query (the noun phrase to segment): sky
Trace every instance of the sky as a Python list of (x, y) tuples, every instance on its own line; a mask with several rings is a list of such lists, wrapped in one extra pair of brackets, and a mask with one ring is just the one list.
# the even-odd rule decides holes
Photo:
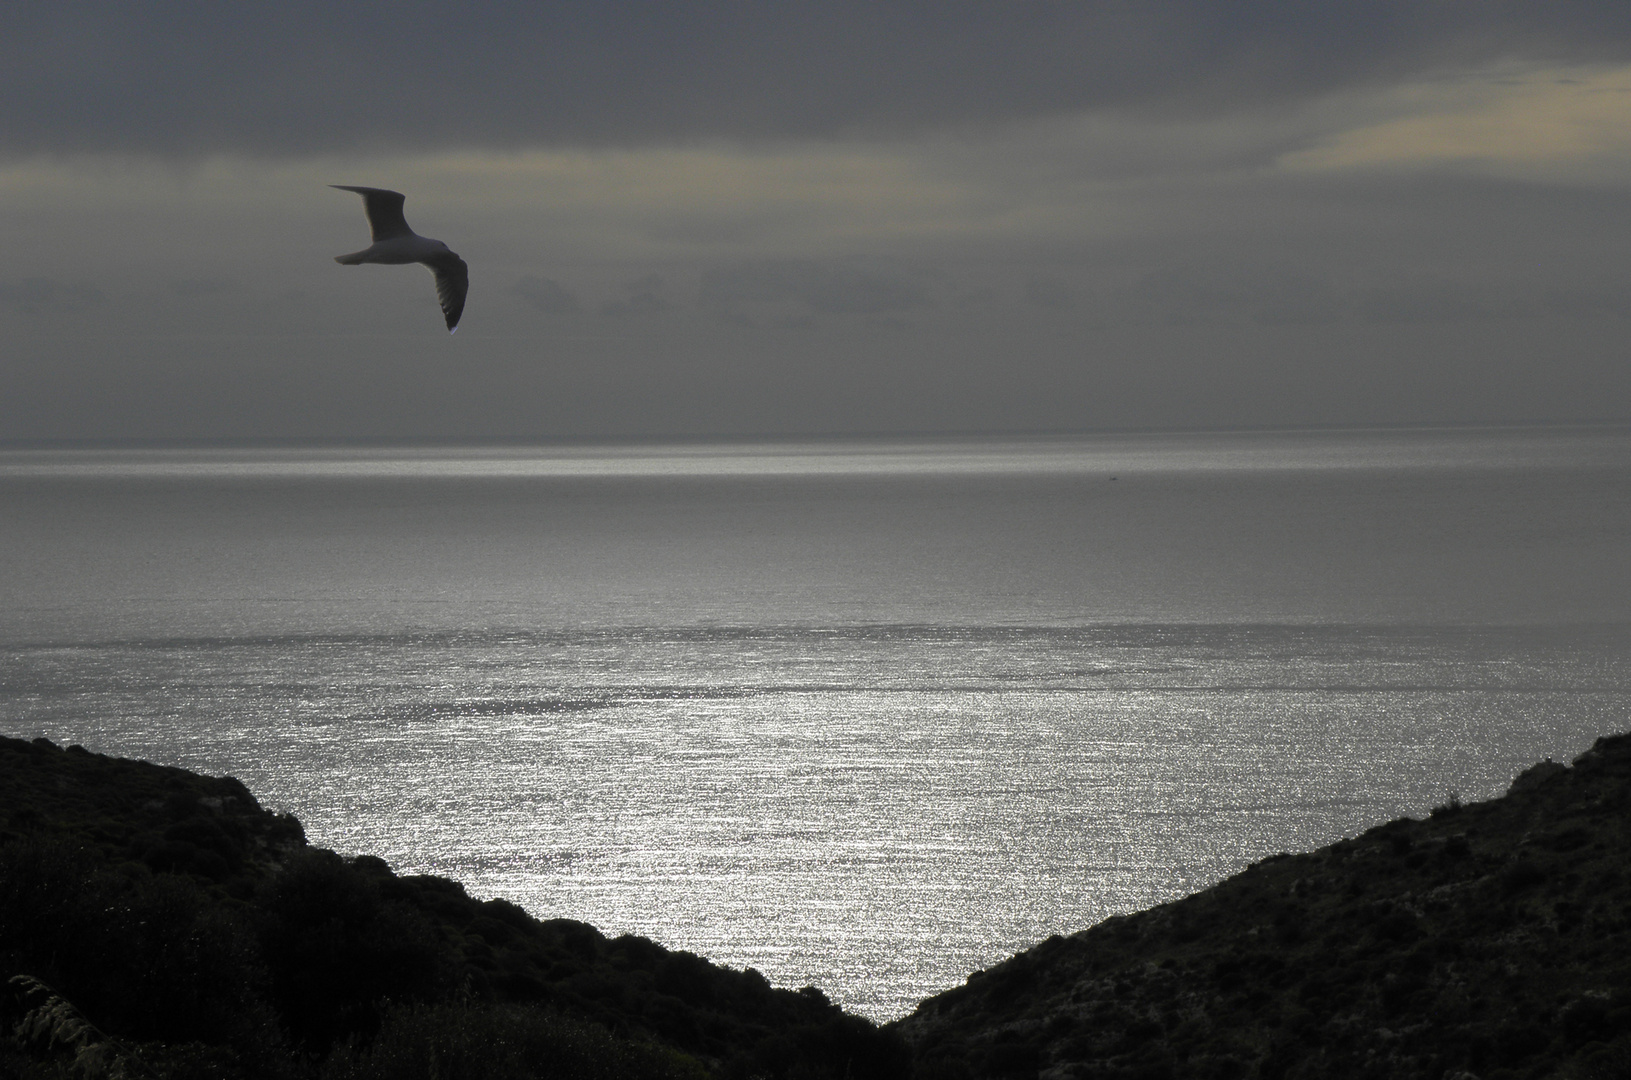
[[(0, 20), (0, 440), (533, 440), (1619, 421), (1631, 419), (1631, 6), (1621, 0), (1348, 2), (769, 0), (561, 3), (13, 3)], [(444, 331), (430, 277), (421, 267), (337, 266), (332, 257), (368, 246), (361, 201), (329, 183), (401, 190), (409, 223), (470, 263), (470, 299), (457, 335)]]

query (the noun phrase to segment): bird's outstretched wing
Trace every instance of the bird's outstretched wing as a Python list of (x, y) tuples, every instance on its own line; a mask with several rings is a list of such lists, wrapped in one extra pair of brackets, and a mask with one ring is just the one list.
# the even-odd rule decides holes
[(403, 194), (385, 189), (339, 185), (329, 185), (337, 189), (358, 193), (364, 200), (365, 210), (374, 242), (415, 235), (406, 223), (403, 208), (405, 198)]
[(425, 260), (425, 265), (429, 267), (434, 275), (438, 299), (450, 333), (456, 329), (464, 308), (468, 289), (468, 267), (464, 260), (450, 252), (431, 260)]

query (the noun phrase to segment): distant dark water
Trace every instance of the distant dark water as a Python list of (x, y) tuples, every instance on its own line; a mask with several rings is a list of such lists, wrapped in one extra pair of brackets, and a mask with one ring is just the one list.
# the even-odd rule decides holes
[(1631, 695), (1631, 435), (1592, 430), (1133, 437), (1025, 442), (526, 451), (0, 453), (0, 729), (239, 776), (274, 806), (298, 812), (317, 842), (464, 879), (477, 890), (761, 969), (780, 984), (818, 983), (848, 1004), (885, 1016), (1038, 938), (1200, 886), (1267, 852), (1305, 847), (1450, 797), (1489, 797), (1531, 759), (1578, 754), (1596, 735), (1625, 728)]

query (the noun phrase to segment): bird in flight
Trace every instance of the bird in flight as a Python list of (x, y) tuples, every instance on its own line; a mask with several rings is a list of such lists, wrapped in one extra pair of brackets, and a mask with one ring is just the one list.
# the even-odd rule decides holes
[(391, 190), (343, 185), (329, 185), (337, 189), (354, 192), (362, 196), (373, 242), (370, 248), (354, 253), (335, 257), (335, 261), (343, 265), (370, 263), (397, 265), (417, 262), (426, 265), (433, 273), (438, 298), (449, 332), (455, 331), (465, 305), (468, 288), (468, 266), (442, 242), (416, 235), (406, 223), (403, 211), (405, 195)]

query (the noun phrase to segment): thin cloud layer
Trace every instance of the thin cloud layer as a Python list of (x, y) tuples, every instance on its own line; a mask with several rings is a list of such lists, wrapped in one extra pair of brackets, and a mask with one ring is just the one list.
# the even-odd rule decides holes
[[(1631, 241), (1623, 203), (1631, 182), (1631, 8), (1593, 3), (836, 3), (493, 5), (456, 13), (394, 5), (231, 10), (209, 5), (14, 5), (0, 20), (0, 223), (15, 272), (0, 279), (0, 437), (535, 437), (1602, 419), (1625, 415), (1631, 372), (1623, 362)], [(448, 242), (471, 264), (471, 300), (457, 338), (443, 334), (420, 269), (333, 265), (367, 237), (355, 200), (332, 183), (401, 189), (414, 228)]]
[(1310, 4), (1284, 0), (1201, 0), (993, 3), (970, 0), (805, 0), (801, 2), (676, 4), (647, 0), (589, 4), (497, 2), (459, 8), (393, 3), (244, 5), (20, 1), (0, 17), (0, 153), (293, 154), (560, 145), (608, 146), (709, 138), (772, 139), (901, 134), (936, 127), (994, 124), (1101, 108), (1200, 115), (1318, 96), (1345, 87), (1395, 82), (1411, 74), (1513, 59), (1588, 62), (1631, 58), (1631, 9), (1613, 0), (1482, 0), (1478, 3), (1373, 0)]
[(1631, 66), (1511, 66), (1398, 86), (1369, 95), (1369, 108), (1382, 115), (1283, 156), (1280, 164), (1297, 170), (1423, 169), (1454, 168), (1538, 179), (1623, 182), (1631, 159)]

